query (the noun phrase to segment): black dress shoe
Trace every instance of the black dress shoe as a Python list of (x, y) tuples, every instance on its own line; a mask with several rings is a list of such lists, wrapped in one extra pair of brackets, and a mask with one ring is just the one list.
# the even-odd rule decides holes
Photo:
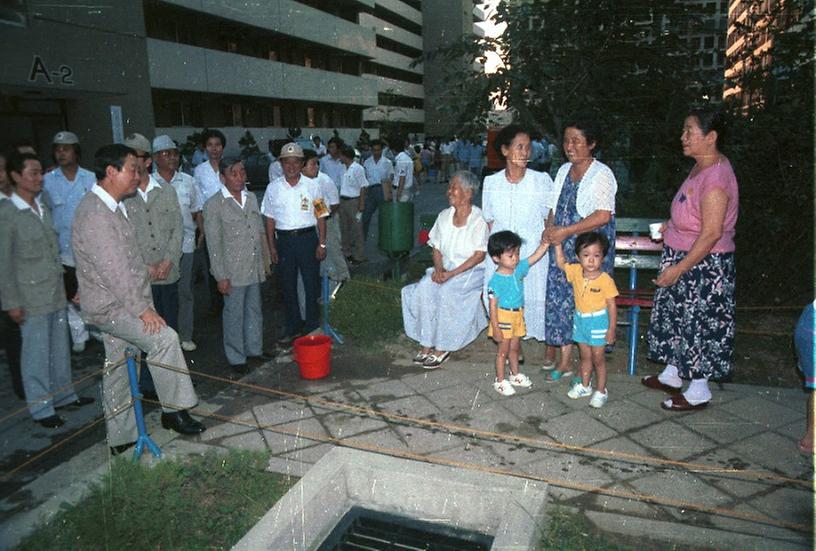
[(142, 395), (142, 398), (148, 400), (152, 400), (158, 402), (159, 398), (155, 390), (151, 391), (140, 391)]
[(110, 451), (112, 456), (116, 456), (121, 454), (125, 452), (135, 446), (135, 442), (128, 443), (116, 446), (110, 447)]
[(73, 409), (78, 408), (94, 403), (95, 399), (91, 397), (79, 397), (75, 401), (59, 406), (55, 407), (55, 410), (61, 410), (67, 408)]
[(241, 375), (245, 375), (249, 373), (249, 369), (248, 364), (245, 363), (241, 364), (236, 364), (231, 366), (234, 372), (235, 372)]
[(261, 354), (256, 356), (249, 357), (254, 361), (259, 363), (263, 363), (268, 362), (274, 360), (275, 356), (276, 355), (265, 352)]
[(65, 421), (57, 415), (53, 415), (36, 421), (41, 425), (46, 428), (57, 428), (64, 425)]
[(206, 430), (206, 427), (201, 423), (193, 419), (185, 409), (170, 413), (164, 412), (161, 416), (161, 421), (163, 428), (175, 431), (177, 433), (189, 435), (198, 434)]

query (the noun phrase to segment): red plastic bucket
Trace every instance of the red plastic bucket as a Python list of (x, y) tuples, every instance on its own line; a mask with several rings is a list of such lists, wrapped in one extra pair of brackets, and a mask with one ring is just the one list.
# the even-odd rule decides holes
[(294, 358), (299, 367), (301, 377), (305, 379), (318, 379), (326, 377), (330, 374), (331, 338), (327, 336), (318, 335), (316, 336), (304, 336), (299, 338), (294, 341)]

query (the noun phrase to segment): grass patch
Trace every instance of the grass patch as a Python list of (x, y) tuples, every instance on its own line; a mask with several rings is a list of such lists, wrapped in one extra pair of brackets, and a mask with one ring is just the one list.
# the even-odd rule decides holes
[(541, 539), (540, 550), (545, 551), (627, 551), (650, 549), (641, 543), (634, 545), (628, 545), (617, 543), (605, 534), (598, 534), (587, 518), (579, 512), (574, 513), (556, 506), (550, 513), (546, 532)]
[(18, 546), (17, 550), (68, 549), (79, 550), (144, 548), (170, 550), (229, 549), (278, 501), (295, 482), (294, 478), (264, 471), (268, 461), (268, 453), (232, 450), (226, 455), (210, 454), (188, 458), (178, 462), (163, 461), (151, 468), (123, 459), (112, 461), (110, 472), (76, 505), (66, 506), (49, 522)]
[(346, 282), (331, 306), (330, 317), (332, 325), (345, 337), (362, 348), (375, 348), (391, 340), (402, 333), (401, 294), (402, 283), (391, 281), (383, 282), (372, 278), (357, 277)]

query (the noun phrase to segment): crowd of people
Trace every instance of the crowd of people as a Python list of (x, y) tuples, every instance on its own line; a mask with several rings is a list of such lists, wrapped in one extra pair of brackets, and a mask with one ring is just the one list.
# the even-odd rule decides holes
[[(597, 157), (603, 139), (593, 118), (575, 117), (563, 127), (565, 163), (550, 178), (551, 145), (517, 124), (504, 127), (493, 143), (506, 168), (482, 179), (484, 150), (481, 139), (438, 140), (415, 148), (407, 138), (396, 155), (384, 141), (374, 140), (363, 156), (336, 137), (307, 149), (292, 141), (274, 153), (262, 201), (246, 189), (247, 173), (241, 158), (225, 156), (226, 136), (216, 129), (205, 131), (193, 175), (181, 171), (178, 145), (168, 136), (132, 136), (96, 151), (90, 171), (80, 166), (82, 152), (76, 135), (65, 130), (54, 136), (51, 153), (55, 167), (45, 174), (37, 153), (24, 145), (0, 156), (0, 290), (4, 342), (16, 394), (26, 400), (31, 416), (45, 428), (64, 424), (56, 410), (84, 407), (94, 399), (77, 395), (71, 387), (70, 351), (81, 352), (92, 334), (103, 341), (106, 355), (102, 398), (111, 449), (117, 454), (134, 444), (137, 436), (126, 372), (119, 368), (127, 346), (143, 351), (140, 391), (162, 404), (162, 425), (183, 434), (196, 434), (206, 429), (186, 411), (198, 402), (183, 352), (195, 350), (193, 305), (194, 253), (203, 249), (210, 281), (211, 308), (221, 311), (224, 354), (233, 371), (245, 375), (250, 361), (266, 361), (260, 286), (275, 269), (283, 297), (284, 324), (277, 343), (284, 346), (319, 327), (318, 293), (321, 273), (337, 283), (349, 278), (349, 267), (365, 262), (364, 245), (373, 215), (384, 202), (411, 201), (425, 178), (446, 182), (449, 207), (440, 213), (428, 237), (434, 263), (421, 280), (402, 289), (404, 332), (421, 345), (412, 361), (426, 369), (437, 369), (485, 330), (497, 344), (494, 389), (505, 397), (534, 384), (523, 371), (522, 338), (547, 343), (543, 368), (548, 384), (570, 379), (568, 396), (600, 409), (609, 399), (604, 352), (615, 340), (617, 289), (611, 276), (614, 263), (616, 177)], [(728, 377), (733, 352), (735, 296), (734, 239), (739, 197), (734, 171), (721, 149), (725, 132), (719, 112), (697, 109), (686, 117), (681, 136), (683, 153), (695, 163), (671, 204), (671, 217), (661, 228), (664, 247), (648, 334), (649, 358), (666, 365), (660, 374), (642, 378), (645, 387), (670, 393), (660, 406), (669, 411), (699, 410), (710, 402), (709, 381)], [(579, 349), (580, 372), (573, 377), (572, 346)], [(481, 209), (472, 203), (482, 187)], [(812, 450), (812, 438), (799, 444)]]
[[(614, 343), (617, 314), (615, 298), (618, 293), (612, 276), (615, 254), (617, 182), (611, 169), (597, 158), (603, 140), (595, 120), (578, 115), (563, 126), (563, 151), (567, 161), (557, 169), (554, 181), (547, 170), (553, 150), (544, 157), (536, 135), (515, 123), (501, 130), (493, 143), (506, 168), (484, 179), (481, 210), (470, 204), (477, 187), (459, 172), (451, 179), (448, 194), (451, 207), (441, 213), (429, 235), (435, 264), (420, 281), (402, 290), (405, 333), (422, 346), (413, 361), (427, 369), (437, 369), (454, 352), (471, 343), (486, 325), (497, 346), (494, 389), (505, 397), (533, 383), (519, 368), (524, 362), (521, 338), (534, 339), (547, 344), (543, 366), (546, 383), (570, 380), (567, 396), (574, 399), (589, 398), (590, 407), (603, 407), (609, 398), (604, 351)], [(660, 407), (673, 412), (704, 408), (711, 399), (708, 382), (729, 376), (733, 351), (735, 298), (734, 237), (739, 198), (737, 181), (729, 161), (721, 151), (725, 133), (723, 117), (716, 109), (693, 110), (684, 121), (681, 137), (682, 152), (695, 163), (671, 204), (671, 218), (661, 227), (664, 246), (648, 336), (649, 357), (666, 366), (659, 375), (642, 378), (644, 386), (669, 393)], [(572, 347), (579, 348), (579, 373), (573, 377)]]

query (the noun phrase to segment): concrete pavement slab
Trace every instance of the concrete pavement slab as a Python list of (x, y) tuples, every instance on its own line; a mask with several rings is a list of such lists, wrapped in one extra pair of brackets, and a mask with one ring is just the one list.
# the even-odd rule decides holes
[(633, 441), (667, 459), (680, 460), (686, 460), (699, 455), (717, 446), (717, 443), (690, 431), (682, 426), (682, 417), (676, 417), (632, 432), (628, 435)]
[(756, 393), (722, 405), (722, 408), (745, 420), (759, 424), (767, 429), (772, 429), (791, 422), (801, 417), (805, 404), (803, 399), (801, 402), (801, 410), (795, 410), (783, 405), (776, 399), (776, 395), (769, 395), (764, 392), (756, 392)]
[(582, 400), (587, 411), (574, 411), (558, 417), (543, 421), (539, 426), (540, 430), (546, 433), (558, 442), (576, 446), (587, 446), (617, 436), (616, 432), (590, 416), (587, 412), (590, 408), (586, 405), (586, 400)]
[[(812, 475), (813, 464), (811, 459), (799, 453), (796, 448), (792, 448), (789, 439), (772, 432), (764, 432), (734, 443), (728, 446), (740, 455), (746, 457), (751, 457), (753, 461), (775, 472), (794, 478), (799, 478), (805, 475)], [(780, 453), (780, 449), (785, 451)]]

